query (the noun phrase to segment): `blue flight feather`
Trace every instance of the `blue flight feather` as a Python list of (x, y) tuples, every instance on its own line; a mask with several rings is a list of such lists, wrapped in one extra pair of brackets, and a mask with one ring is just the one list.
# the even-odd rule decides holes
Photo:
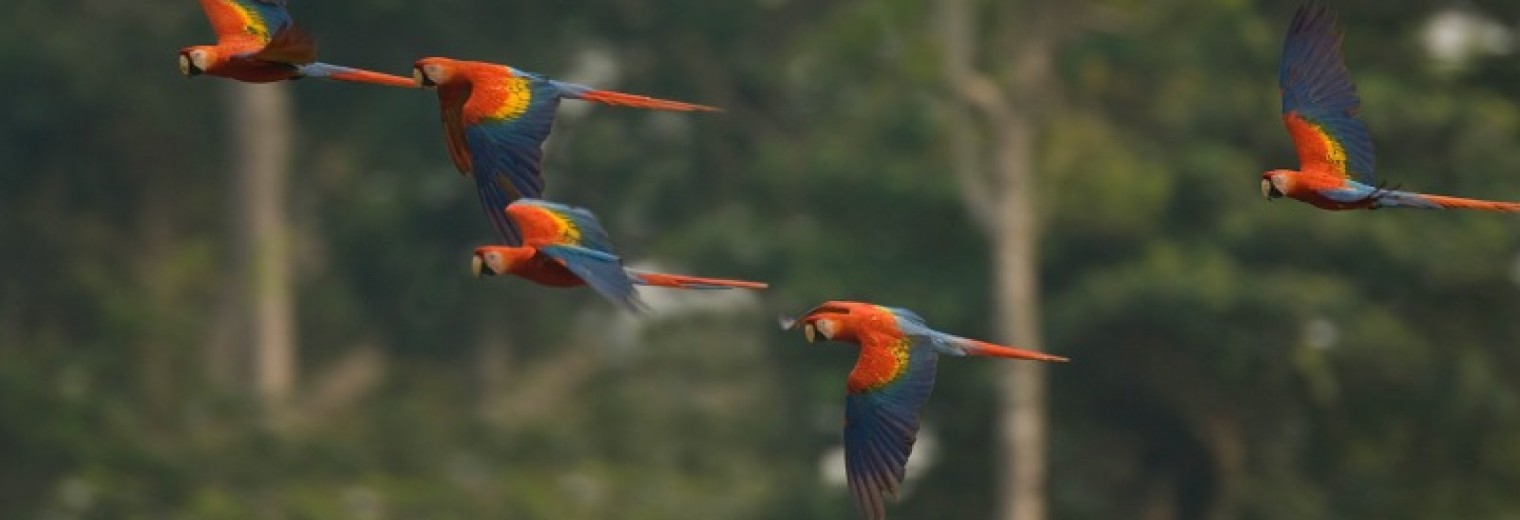
[(538, 248), (540, 252), (560, 261), (572, 272), (581, 278), (590, 286), (605, 297), (622, 307), (633, 312), (642, 312), (646, 308), (624, 269), (619, 258), (610, 253), (573, 246), (549, 246)]
[(888, 493), (895, 497), (905, 476), (906, 464), (914, 445), (919, 427), (919, 414), (933, 389), (937, 359), (937, 352), (916, 340), (910, 345), (907, 370), (893, 382), (872, 391), (847, 395), (846, 400), (844, 439), (846, 456), (847, 477), (854, 502), (868, 520), (878, 520), (885, 517), (883, 499)]
[(520, 245), (520, 235), (502, 212), (507, 205), (519, 198), (537, 198), (542, 196), (545, 184), (542, 175), (543, 144), (550, 134), (560, 99), (558, 91), (547, 81), (536, 75), (518, 72), (513, 72), (528, 80), (530, 100), (523, 112), (515, 117), (498, 119), (487, 119), (465, 128), (465, 139), (482, 204), (493, 225), (508, 245)]
[(1366, 124), (1359, 118), (1360, 100), (1345, 64), (1340, 47), (1342, 36), (1336, 25), (1336, 16), (1324, 5), (1316, 2), (1301, 7), (1296, 13), (1285, 40), (1279, 74), (1279, 83), (1282, 94), (1282, 111), (1285, 116), (1295, 114), (1323, 130), (1343, 148), (1347, 157), (1347, 170), (1362, 182), (1373, 183), (1375, 156), (1372, 140)]

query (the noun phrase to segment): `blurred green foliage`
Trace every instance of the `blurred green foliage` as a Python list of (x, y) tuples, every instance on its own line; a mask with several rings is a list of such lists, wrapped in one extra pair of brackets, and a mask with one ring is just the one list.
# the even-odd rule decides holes
[[(297, 17), (321, 38), (324, 60), (400, 73), (424, 54), (486, 60), (623, 90), (726, 107), (720, 116), (663, 114), (599, 107), (563, 117), (547, 150), (550, 197), (597, 210), (626, 256), (687, 272), (773, 281), (762, 300), (669, 295), (702, 306), (637, 325), (589, 293), (467, 277), (468, 251), (491, 236), (469, 188), (446, 159), (432, 94), (307, 81), (291, 84), (299, 111), (291, 212), (296, 227), (302, 379), (297, 418), (273, 429), (238, 384), (207, 377), (206, 350), (218, 301), (227, 297), (231, 193), (225, 83), (177, 77), (172, 52), (211, 37), (194, 3), (18, 0), (0, 5), (0, 97), (6, 105), (0, 153), (0, 378), (0, 517), (48, 519), (487, 518), (841, 518), (853, 515), (842, 487), (827, 484), (819, 462), (837, 441), (841, 381), (853, 358), (849, 348), (806, 347), (767, 321), (825, 299), (863, 299), (916, 308), (941, 328), (984, 338), (990, 332), (987, 243), (962, 207), (954, 184), (932, 3), (645, 0), (601, 2), (292, 2)], [(1094, 0), (1057, 51), (1058, 91), (1039, 139), (1047, 345), (1077, 362), (1052, 369), (1052, 501), (1056, 518), (1497, 518), (1520, 516), (1520, 271), (1520, 222), (1506, 215), (1382, 211), (1339, 214), (1258, 199), (1255, 175), (1295, 160), (1277, 116), (1277, 50), (1294, 5), (1268, 1)], [(1380, 177), (1422, 191), (1520, 200), (1520, 73), (1511, 56), (1484, 56), (1456, 71), (1431, 66), (1420, 33), (1444, 2), (1340, 1), (1347, 55), (1379, 148)], [(984, 518), (992, 511), (993, 373), (988, 360), (947, 361), (925, 419), (939, 447), (933, 468), (892, 511), (893, 518)], [(999, 31), (1022, 4), (985, 5), (983, 65), (999, 71)], [(1520, 20), (1520, 5), (1484, 0), (1465, 6), (1499, 20)]]

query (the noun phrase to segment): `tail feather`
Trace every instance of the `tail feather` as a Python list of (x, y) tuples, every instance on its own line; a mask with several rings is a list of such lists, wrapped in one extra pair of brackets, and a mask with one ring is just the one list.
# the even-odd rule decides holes
[(369, 84), (402, 88), (418, 88), (419, 86), (414, 79), (359, 69), (318, 62), (301, 67), (301, 75), (308, 77), (315, 77), (349, 82)]
[(737, 288), (761, 290), (768, 288), (768, 284), (764, 283), (747, 281), (694, 277), (688, 276), (638, 271), (629, 269), (629, 273), (632, 280), (635, 284), (648, 286), (700, 290), (717, 290)]
[(582, 85), (557, 81), (551, 81), (565, 97), (590, 101), (611, 105), (659, 110), (682, 111), (722, 111), (719, 108), (696, 104), (606, 90), (598, 90)]
[(1069, 362), (1068, 358), (1022, 349), (998, 345), (981, 341), (965, 339), (967, 353), (971, 355), (1031, 360), (1051, 362)]
[(1481, 200), (1437, 195), (1413, 194), (1442, 208), (1461, 209), (1466, 209), (1495, 212), (1507, 212), (1511, 213), (1520, 212), (1520, 203)]

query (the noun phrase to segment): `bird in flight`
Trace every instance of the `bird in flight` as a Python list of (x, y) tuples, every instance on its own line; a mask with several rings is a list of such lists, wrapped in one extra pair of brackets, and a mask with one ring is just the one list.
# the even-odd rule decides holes
[(695, 277), (642, 271), (624, 267), (621, 260), (613, 251), (606, 231), (588, 210), (535, 199), (519, 199), (508, 206), (504, 211), (519, 231), (523, 241), (510, 245), (483, 246), (475, 250), (471, 266), (476, 276), (515, 275), (545, 286), (566, 287), (588, 285), (610, 300), (626, 309), (637, 312), (644, 308), (634, 286), (648, 286), (687, 289), (766, 289), (766, 283)]
[(541, 75), (498, 64), (431, 57), (416, 61), (413, 74), (417, 85), (438, 90), (444, 135), (449, 153), (460, 173), (474, 177), (483, 209), (502, 239), (510, 244), (520, 240), (502, 210), (518, 198), (541, 198), (545, 188), (541, 173), (542, 145), (549, 135), (561, 99), (577, 99), (611, 105), (670, 111), (718, 111), (713, 107), (610, 91), (549, 79)]
[(1269, 200), (1288, 197), (1328, 210), (1371, 209), (1395, 207), (1430, 209), (1468, 209), (1499, 212), (1520, 212), (1520, 203), (1491, 201), (1418, 193), (1387, 188), (1374, 180), (1374, 148), (1367, 126), (1359, 117), (1360, 99), (1351, 80), (1340, 49), (1342, 38), (1334, 13), (1322, 4), (1310, 3), (1298, 9), (1287, 33), (1279, 73), (1283, 120), (1296, 148), (1300, 164), (1299, 170), (1277, 169), (1261, 174), (1261, 192)]
[(217, 44), (192, 46), (181, 50), (178, 58), (180, 71), (188, 78), (204, 74), (255, 83), (264, 83), (311, 77), (415, 89), (415, 83), (409, 78), (317, 62), (315, 44), (311, 37), (295, 24), (287, 9), (287, 0), (198, 0), (217, 35)]
[(847, 481), (855, 505), (867, 520), (885, 519), (884, 496), (896, 496), (905, 476), (906, 464), (916, 440), (921, 410), (933, 389), (937, 360), (940, 355), (961, 356), (972, 355), (1052, 362), (1066, 362), (1062, 357), (955, 336), (929, 328), (920, 316), (909, 310), (848, 301), (828, 301), (795, 319), (783, 318), (780, 325), (787, 330), (801, 327), (808, 343), (820, 340), (854, 343), (859, 347), (857, 361), (846, 381), (844, 438)]

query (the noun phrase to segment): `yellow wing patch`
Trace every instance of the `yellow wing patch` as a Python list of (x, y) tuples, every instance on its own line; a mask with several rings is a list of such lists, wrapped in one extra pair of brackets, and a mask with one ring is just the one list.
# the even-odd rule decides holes
[(1319, 126), (1311, 124), (1311, 127), (1315, 133), (1325, 144), (1325, 159), (1329, 162), (1337, 166), (1342, 171), (1346, 170), (1347, 155), (1342, 145), (1333, 138)]
[(248, 34), (266, 42), (271, 38), (266, 21), (257, 12), (252, 9), (232, 0), (226, 0), (237, 14), (242, 22), (244, 30)]
[(547, 210), (545, 211), (554, 222), (559, 231), (559, 235), (558, 242), (564, 244), (573, 244), (578, 245), (581, 241), (581, 232), (572, 220), (556, 212)]
[(519, 77), (514, 77), (507, 80), (503, 88), (505, 95), (497, 109), (488, 116), (493, 119), (515, 119), (526, 112), (532, 100), (532, 93), (530, 80)]
[(889, 348), (893, 364), (884, 371), (879, 373), (879, 377), (869, 382), (865, 389), (867, 391), (874, 391), (886, 386), (898, 380), (908, 369), (912, 344), (912, 339), (904, 337), (895, 341)]
[(1348, 171), (1348, 154), (1344, 146), (1320, 125), (1306, 119), (1295, 113), (1289, 113), (1284, 118), (1286, 127), (1294, 142), (1302, 168), (1306, 170), (1314, 170), (1327, 169), (1337, 175), (1346, 176)]

